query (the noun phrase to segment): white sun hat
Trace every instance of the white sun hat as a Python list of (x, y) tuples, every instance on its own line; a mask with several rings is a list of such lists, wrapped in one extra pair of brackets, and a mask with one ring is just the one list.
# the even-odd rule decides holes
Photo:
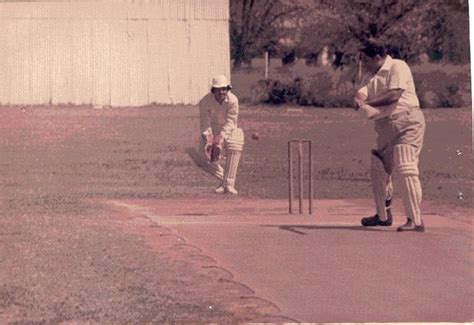
[(230, 89), (232, 88), (228, 81), (227, 77), (224, 75), (218, 75), (212, 78), (212, 88), (224, 88), (226, 87)]

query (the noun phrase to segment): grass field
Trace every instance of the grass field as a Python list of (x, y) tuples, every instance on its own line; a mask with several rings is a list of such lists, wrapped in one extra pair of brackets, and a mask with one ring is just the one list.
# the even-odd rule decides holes
[[(236, 219), (247, 213), (272, 215), (275, 204), (284, 204), (287, 197), (287, 139), (309, 138), (314, 145), (315, 214), (318, 218), (318, 199), (371, 198), (368, 172), (371, 146), (374, 141), (373, 124), (359, 118), (349, 109), (303, 109), (292, 107), (242, 106), (240, 122), (247, 139), (237, 182), (240, 197), (212, 194), (219, 182), (195, 164), (199, 134), (198, 109), (192, 106), (97, 109), (82, 107), (28, 107), (24, 112), (18, 107), (0, 107), (0, 229), (0, 307), (0, 323), (18, 322), (23, 323), (91, 322), (96, 323), (232, 323), (263, 322), (278, 323), (292, 321), (279, 315), (273, 301), (267, 301), (223, 267), (216, 255), (211, 255), (186, 236), (161, 226), (150, 219), (155, 213), (144, 207), (161, 207), (175, 211), (185, 205), (190, 213), (186, 216), (217, 220), (212, 216), (199, 215), (203, 203), (212, 209), (238, 206)], [(444, 288), (446, 283), (465, 288), (464, 275), (468, 273), (469, 246), (464, 235), (472, 222), (472, 189), (471, 110), (466, 109), (426, 110), (428, 126), (420, 168), (425, 197), (425, 215), (441, 213), (463, 229), (434, 227), (423, 237), (409, 235), (404, 239), (388, 231), (360, 232), (358, 211), (349, 210), (344, 217), (354, 225), (318, 226), (322, 220), (315, 218), (315, 225), (298, 227), (262, 227), (260, 219), (251, 229), (271, 231), (274, 235), (266, 238), (254, 235), (238, 221), (223, 225), (225, 239), (237, 238), (237, 244), (223, 254), (231, 256), (246, 243), (252, 249), (266, 254), (265, 243), (278, 250), (279, 259), (269, 264), (271, 268), (301, 277), (296, 285), (287, 285), (291, 291), (308, 282), (308, 274), (289, 258), (286, 243), (304, 245), (298, 253), (305, 263), (310, 259), (319, 267), (322, 260), (328, 276), (322, 279), (315, 293), (328, 302), (325, 289), (341, 294), (331, 283), (337, 281), (345, 289), (374, 287), (357, 281), (362, 277), (369, 282), (377, 274), (383, 274), (375, 289), (387, 292), (379, 283), (402, 284), (399, 293), (412, 283), (420, 284), (420, 293), (429, 301), (443, 299), (438, 305), (469, 310), (461, 304), (453, 304), (449, 294), (438, 294), (432, 286)], [(215, 247), (217, 237), (208, 237), (210, 222), (202, 228), (200, 238)], [(143, 210), (122, 209), (128, 201), (145, 201)], [(354, 289), (361, 301), (376, 301), (362, 289)], [(439, 267), (446, 260), (449, 277), (439, 278)], [(384, 241), (391, 244), (380, 251), (371, 248)], [(316, 255), (300, 255), (313, 247), (319, 248)], [(275, 198), (283, 201), (265, 200), (265, 205), (258, 205), (259, 198)], [(388, 249), (397, 241), (408, 241), (394, 250)], [(416, 263), (415, 272), (406, 272), (405, 266)], [(260, 141), (251, 140), (251, 134), (257, 131), (261, 136)], [(161, 198), (175, 198), (169, 207)], [(402, 211), (395, 209), (395, 219), (399, 222)], [(249, 259), (242, 259), (242, 266), (250, 267)], [(372, 273), (365, 272), (377, 264)], [(399, 268), (391, 268), (393, 260)]]
[[(248, 194), (267, 197), (282, 197), (286, 195), (286, 143), (288, 139), (308, 138), (312, 140), (314, 148), (315, 193), (318, 198), (341, 198), (370, 197), (371, 193), (368, 172), (370, 156), (369, 152), (373, 145), (375, 136), (372, 123), (361, 119), (348, 109), (337, 110), (311, 109), (295, 110), (284, 108), (250, 107), (243, 110), (242, 123), (248, 134), (258, 130), (263, 137), (259, 142), (249, 141), (242, 170), (242, 178), (243, 186), (248, 183), (258, 184), (247, 189)], [(426, 139), (420, 165), (422, 182), (425, 190), (425, 199), (459, 205), (468, 205), (472, 194), (473, 175), (471, 155), (471, 113), (469, 109), (445, 110), (436, 109), (425, 111), (428, 126), (426, 134)], [(463, 193), (463, 200), (458, 199), (458, 193)]]
[[(62, 209), (73, 208), (77, 199), (90, 197), (131, 198), (189, 197), (202, 193), (210, 193), (218, 182), (195, 165), (192, 156), (198, 154), (196, 150), (199, 128), (196, 108), (191, 106), (177, 107), (151, 107), (123, 109), (59, 108), (28, 108), (25, 113), (16, 107), (2, 107), (0, 114), (2, 124), (0, 141), (2, 181), (0, 191), (12, 209), (47, 209), (59, 202)], [(369, 152), (374, 142), (373, 123), (360, 119), (351, 109), (302, 109), (290, 107), (243, 106), (241, 110), (240, 123), (247, 137), (236, 186), (243, 197), (270, 198), (287, 198), (287, 143), (289, 139), (307, 138), (313, 141), (315, 198), (371, 198), (368, 172), (370, 156)], [(473, 180), (471, 134), (471, 112), (469, 108), (448, 110), (436, 109), (425, 110), (427, 125), (426, 139), (420, 165), (425, 200), (432, 200), (446, 205), (471, 206)], [(256, 131), (260, 132), (261, 140), (251, 140), (251, 134)]]

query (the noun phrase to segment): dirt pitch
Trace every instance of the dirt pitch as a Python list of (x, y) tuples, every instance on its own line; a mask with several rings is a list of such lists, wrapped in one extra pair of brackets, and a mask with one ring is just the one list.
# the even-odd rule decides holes
[[(143, 216), (129, 215), (104, 203), (108, 201), (178, 199), (192, 212), (193, 197), (209, 195), (218, 182), (196, 166), (200, 152), (196, 151), (198, 124), (196, 108), (190, 106), (101, 109), (82, 107), (1, 107), (0, 112), (1, 193), (0, 248), (0, 321), (33, 322), (89, 321), (96, 322), (292, 322), (271, 302), (256, 296), (251, 288), (234, 281), (231, 275), (208, 256), (198, 254), (192, 247), (180, 244), (180, 239)], [(243, 107), (240, 118), (247, 140), (237, 183), (241, 200), (273, 199), (284, 200), (287, 194), (286, 179), (286, 143), (288, 139), (310, 138), (314, 146), (315, 197), (321, 199), (370, 199), (368, 172), (369, 153), (374, 137), (371, 123), (361, 120), (350, 110), (303, 109), (288, 107)], [(472, 225), (472, 183), (471, 110), (466, 108), (446, 110), (436, 109), (425, 111), (428, 127), (420, 166), (425, 200), (424, 207)], [(262, 139), (253, 142), (249, 135), (258, 130)], [(224, 197), (221, 204), (232, 198)]]

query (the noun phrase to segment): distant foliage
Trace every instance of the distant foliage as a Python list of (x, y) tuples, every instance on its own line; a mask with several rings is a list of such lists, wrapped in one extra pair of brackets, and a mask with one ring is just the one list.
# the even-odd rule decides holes
[(353, 72), (339, 70), (335, 70), (331, 68), (314, 67), (303, 70), (297, 65), (293, 67), (280, 69), (280, 73), (273, 75), (273, 79), (258, 81), (253, 90), (252, 98), (254, 103), (282, 104), (290, 104), (306, 106), (328, 107), (350, 107), (355, 88), (355, 81)]
[[(327, 108), (334, 107), (351, 107), (352, 99), (358, 87), (357, 81), (358, 77), (357, 71), (353, 69), (335, 69), (328, 67), (309, 67), (298, 63), (293, 66), (276, 68), (269, 80), (258, 79), (254, 76), (249, 77), (256, 81), (248, 85), (251, 95), (245, 96), (242, 92), (242, 97), (255, 104), (264, 103), (277, 105), (286, 104), (321, 107)], [(443, 108), (467, 106), (471, 105), (471, 94), (470, 69), (469, 65), (431, 64), (412, 65), (413, 74), (421, 107), (426, 108), (443, 107)], [(244, 75), (238, 75), (235, 79), (243, 79)], [(242, 85), (247, 84), (241, 81)]]
[[(341, 0), (330, 2), (314, 0), (312, 15), (302, 29), (303, 36), (299, 44), (302, 52), (318, 53), (323, 46), (329, 45), (330, 49), (334, 56), (334, 65), (337, 67), (351, 63), (357, 55), (359, 45), (369, 38), (376, 38), (384, 42), (394, 56), (412, 62), (416, 62), (421, 54), (426, 53), (433, 59), (459, 63), (465, 63), (469, 61), (463, 44), (469, 44), (467, 1), (458, 0)], [(314, 35), (318, 35), (318, 39), (314, 42)]]
[(289, 4), (283, 0), (267, 0), (263, 1), (243, 0), (230, 0), (230, 28), (231, 54), (233, 61), (233, 68), (238, 69), (245, 63), (249, 62), (266, 51), (271, 51), (278, 42), (280, 38), (284, 37), (285, 31), (283, 25), (284, 19), (289, 19), (294, 15), (298, 15), (302, 9), (299, 5)]
[(432, 107), (441, 107), (445, 108), (467, 106), (471, 105), (471, 94), (470, 71), (469, 65), (463, 65), (422, 64), (413, 67), (413, 73), (418, 94), (421, 106), (425, 108)]
[(470, 62), (469, 41), (469, 16), (467, 0), (338, 0), (334, 1), (322, 0), (263, 0), (259, 1), (243, 0), (231, 0), (230, 4), (231, 18), (231, 50), (235, 69), (240, 66), (267, 51), (274, 57), (282, 59), (284, 64), (294, 64), (293, 53), (298, 58), (306, 58), (309, 64), (315, 64), (324, 49), (328, 49), (334, 67), (339, 68), (357, 63), (360, 46), (369, 38), (376, 38), (385, 43), (392, 55), (412, 63), (419, 63), (421, 56), (426, 55), (433, 62), (465, 64)]
[(265, 82), (265, 88), (258, 88), (264, 91), (264, 95), (260, 98), (264, 98), (263, 103), (272, 104), (289, 104), (305, 106), (312, 106), (328, 108), (341, 107), (347, 107), (351, 105), (351, 96), (337, 96), (331, 89), (332, 84), (320, 80), (308, 81), (297, 78), (291, 81), (285, 82), (277, 80), (269, 80)]

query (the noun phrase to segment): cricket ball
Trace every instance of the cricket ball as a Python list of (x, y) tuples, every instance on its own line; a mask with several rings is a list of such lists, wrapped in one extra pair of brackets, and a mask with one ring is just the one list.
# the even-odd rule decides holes
[(260, 135), (256, 132), (252, 134), (252, 139), (255, 140), (259, 140), (260, 139)]

